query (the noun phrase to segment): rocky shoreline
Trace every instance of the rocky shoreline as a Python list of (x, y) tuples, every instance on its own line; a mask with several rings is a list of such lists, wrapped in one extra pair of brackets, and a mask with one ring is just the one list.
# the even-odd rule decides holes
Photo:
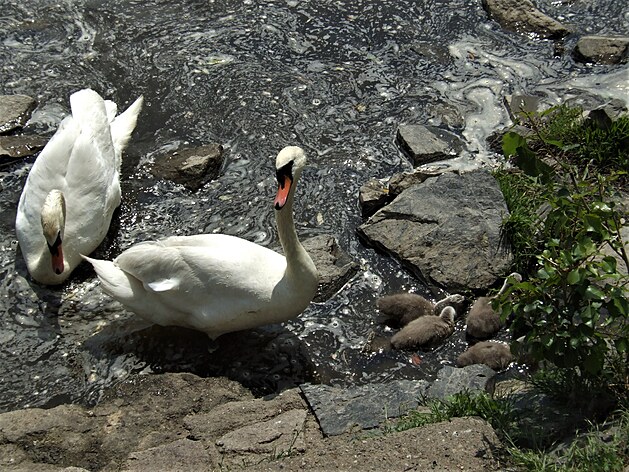
[[(108, 389), (95, 407), (66, 404), (47, 409), (29, 408), (0, 414), (0, 469), (11, 471), (67, 471), (230, 470), (234, 469), (269, 470), (424, 470), (504, 470), (504, 448), (491, 426), (478, 418), (459, 418), (404, 432), (388, 432), (387, 427), (393, 419), (419, 406), (419, 398), (444, 398), (459, 391), (503, 391), (493, 369), (478, 364), (463, 368), (443, 366), (435, 381), (398, 381), (347, 388), (307, 384), (258, 399), (239, 383), (223, 377), (205, 378), (186, 373), (133, 376)], [(433, 162), (455, 157), (462, 149), (462, 140), (448, 130), (414, 124), (399, 126), (397, 140), (417, 168), (413, 173), (395, 175), (384, 181), (374, 179), (363, 186), (359, 196), (365, 223), (356, 230), (363, 241), (401, 260), (406, 267), (432, 289), (435, 297), (460, 291), (471, 298), (485, 293), (505, 276), (511, 260), (509, 252), (500, 247), (499, 226), (507, 208), (496, 184), (488, 171), (460, 172), (446, 166), (430, 167)], [(18, 135), (37, 103), (28, 96), (0, 96), (0, 167), (39, 151), (46, 142), (42, 137)], [(490, 16), (508, 30), (557, 40), (571, 33), (571, 28), (544, 15), (530, 1), (486, 0), (482, 3)], [(211, 145), (169, 157), (154, 173), (195, 189), (218, 176), (221, 154), (220, 145)], [(356, 273), (357, 267), (331, 235), (305, 241), (323, 276), (317, 300), (328, 299)], [(629, 38), (583, 35), (572, 53), (576, 61), (605, 64), (626, 62)], [(563, 410), (547, 422), (556, 429), (578, 420)], [(515, 387), (524, 405), (532, 405), (521, 385)], [(545, 405), (548, 411), (558, 411), (556, 405)]]

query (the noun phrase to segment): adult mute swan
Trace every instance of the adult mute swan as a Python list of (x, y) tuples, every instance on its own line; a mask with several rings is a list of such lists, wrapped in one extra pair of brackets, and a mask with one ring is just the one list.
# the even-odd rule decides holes
[(123, 252), (113, 262), (86, 258), (94, 267), (104, 291), (143, 318), (163, 326), (181, 326), (205, 332), (212, 340), (225, 333), (286, 321), (300, 314), (309, 304), (316, 292), (318, 284), (318, 272), (312, 260), (299, 241), (295, 230), (292, 209), (296, 185), (306, 161), (302, 148), (290, 146), (280, 150), (276, 160), (276, 173), (279, 186), (274, 205), (279, 238), (286, 257), (267, 248), (237, 237), (221, 234), (207, 234), (167, 238), (135, 245)]
[(119, 178), (122, 151), (126, 146), (136, 125), (138, 115), (144, 99), (140, 97), (123, 113), (116, 117), (117, 107), (114, 102), (104, 100), (93, 90), (85, 89), (70, 95), (71, 114), (62, 121), (58, 129), (37, 158), (28, 176), (18, 204), (15, 226), (18, 242), (30, 274), (39, 283), (53, 285), (63, 283), (82, 260), (81, 254), (89, 254), (101, 243), (108, 230), (113, 212), (121, 200)]

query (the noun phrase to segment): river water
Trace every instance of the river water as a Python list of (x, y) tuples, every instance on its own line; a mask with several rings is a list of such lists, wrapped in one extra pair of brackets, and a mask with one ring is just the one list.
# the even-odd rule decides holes
[[(203, 375), (227, 375), (262, 395), (306, 381), (347, 385), (397, 378), (431, 378), (442, 364), (450, 364), (465, 347), (460, 325), (449, 342), (413, 364), (406, 353), (363, 353), (361, 349), (371, 330), (382, 331), (375, 308), (376, 297), (402, 290), (429, 293), (394, 260), (361, 245), (354, 231), (361, 222), (357, 189), (371, 177), (381, 178), (412, 167), (393, 141), (399, 123), (448, 125), (466, 139), (469, 150), (453, 164), (468, 169), (495, 161), (483, 143), (487, 135), (510, 122), (501, 101), (506, 94), (533, 93), (552, 105), (561, 99), (593, 95), (627, 100), (626, 68), (577, 65), (568, 55), (577, 37), (566, 39), (566, 53), (557, 55), (554, 43), (507, 32), (488, 19), (479, 1), (393, 0), (297, 1), (228, 0), (178, 1), (0, 0), (0, 94), (24, 93), (40, 102), (25, 132), (51, 135), (66, 112), (69, 93), (90, 86), (125, 108), (142, 93), (146, 104), (123, 162), (123, 202), (106, 241), (95, 256), (110, 259), (133, 243), (162, 236), (222, 231), (269, 245), (277, 244), (273, 218), (274, 156), (284, 145), (297, 144), (306, 150), (310, 161), (298, 190), (295, 217), (301, 238), (330, 233), (360, 266), (358, 274), (328, 302), (312, 304), (299, 318), (288, 323), (221, 337), (217, 351), (210, 353), (205, 335), (187, 330), (148, 326), (103, 294), (88, 267), (81, 267), (62, 288), (46, 288), (30, 282), (14, 240), (15, 207), (33, 159), (0, 168), (0, 412), (26, 406), (49, 406), (68, 401), (90, 403), (96, 401), (104, 387), (133, 373), (188, 371)], [(221, 176), (194, 194), (173, 183), (157, 180), (148, 171), (152, 162), (168, 151), (213, 142), (222, 143), (227, 153)], [(539, 5), (548, 13), (586, 33), (628, 33), (629, 14), (617, 0), (561, 2), (544, 0)]]

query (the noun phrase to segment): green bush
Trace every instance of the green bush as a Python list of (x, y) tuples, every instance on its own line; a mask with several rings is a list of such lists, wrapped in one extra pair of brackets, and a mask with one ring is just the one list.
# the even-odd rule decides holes
[[(516, 337), (511, 348), (517, 353), (525, 353), (537, 361), (550, 362), (559, 368), (570, 369), (578, 377), (602, 379), (621, 392), (627, 393), (626, 368), (619, 379), (617, 372), (607, 369), (612, 361), (626, 364), (629, 359), (629, 304), (628, 279), (618, 267), (618, 260), (627, 273), (629, 261), (620, 230), (627, 216), (617, 207), (617, 189), (625, 180), (627, 164), (627, 147), (618, 143), (629, 142), (629, 118), (625, 117), (602, 128), (581, 119), (582, 112), (562, 107), (538, 116), (527, 116), (528, 124), (535, 132), (527, 138), (515, 132), (506, 133), (503, 139), (503, 150), (520, 172), (501, 171), (496, 174), (511, 213), (501, 228), (512, 244), (515, 254), (516, 268), (524, 273), (525, 280), (512, 286), (493, 302), (503, 318), (511, 321), (511, 329)], [(603, 253), (604, 248), (614, 253), (616, 257)]]

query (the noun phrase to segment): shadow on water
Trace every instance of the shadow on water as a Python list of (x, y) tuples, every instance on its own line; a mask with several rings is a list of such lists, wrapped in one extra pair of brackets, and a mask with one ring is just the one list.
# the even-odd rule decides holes
[(164, 327), (153, 325), (136, 331), (120, 334), (115, 327), (107, 327), (84, 342), (84, 347), (96, 359), (107, 360), (115, 358), (135, 357), (143, 373), (190, 372), (203, 377), (224, 376), (240, 383), (259, 396), (281, 391), (314, 380), (314, 367), (299, 339), (284, 327), (275, 325), (258, 329), (225, 334), (213, 342), (201, 332), (178, 327)]

